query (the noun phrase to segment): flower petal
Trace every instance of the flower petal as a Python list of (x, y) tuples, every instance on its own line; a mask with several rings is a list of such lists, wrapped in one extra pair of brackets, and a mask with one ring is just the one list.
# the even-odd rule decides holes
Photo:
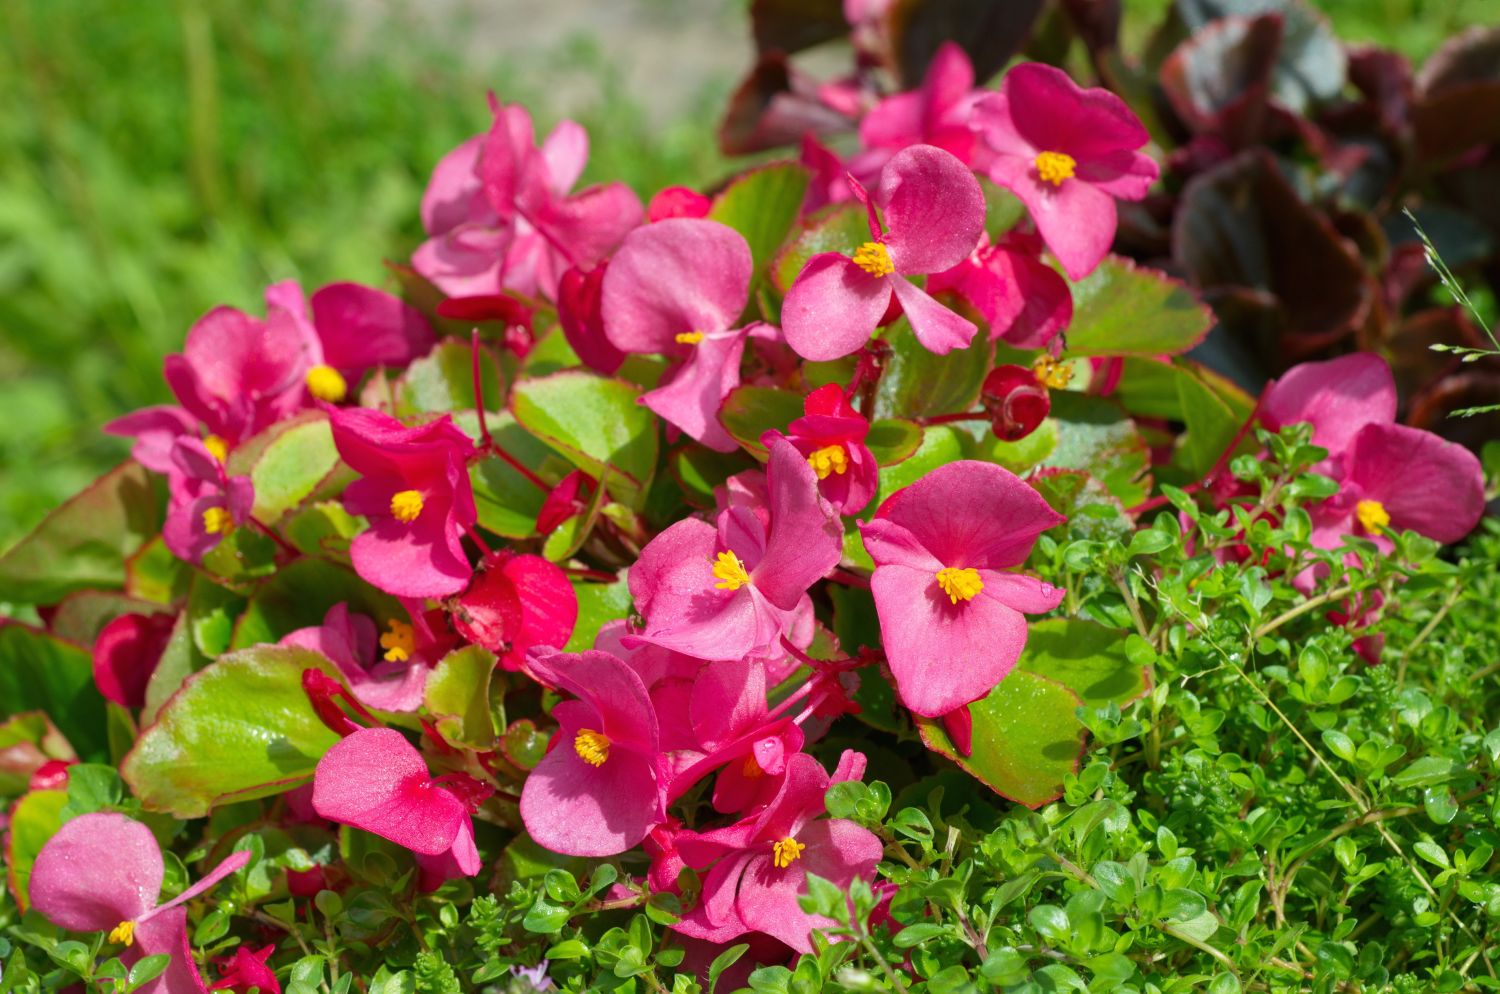
[(732, 327), (746, 304), (752, 267), (750, 249), (742, 236), (724, 224), (704, 219), (676, 218), (632, 230), (606, 268), (601, 300), (605, 334), (616, 347), (626, 352), (679, 354), (682, 348), (674, 341), (677, 334), (722, 332)]
[(877, 198), (883, 209), (887, 232), (885, 240), (897, 272), (905, 274), (926, 274), (947, 270), (973, 252), (983, 231), (986, 208), (983, 193), (972, 172), (955, 155), (930, 145), (914, 145), (896, 154), (882, 171)]
[(803, 268), (783, 301), (781, 316), (782, 326), (788, 345), (803, 358), (818, 361), (838, 358), (855, 352), (867, 342), (887, 310), (892, 292), (889, 280), (872, 277), (847, 257), (838, 253), (824, 253), (812, 257)]
[(80, 932), (110, 930), (123, 921), (138, 919), (155, 905), (165, 873), (159, 846), (148, 827), (118, 813), (87, 813), (69, 821), (43, 846), (34, 863), (29, 883), (30, 904), (57, 926)]
[(1471, 451), (1425, 430), (1392, 424), (1369, 424), (1355, 436), (1347, 466), (1348, 481), (1369, 498), (1379, 500), (1390, 517), (1390, 528), (1400, 530), (1411, 529), (1444, 544), (1458, 541), (1472, 531), (1485, 511), (1484, 475), (1479, 460)]
[(902, 276), (893, 275), (889, 281), (918, 341), (930, 352), (940, 355), (969, 345), (977, 331), (977, 326), (940, 303)]
[(1302, 363), (1293, 367), (1268, 387), (1261, 403), (1261, 418), (1267, 430), (1276, 431), (1288, 425), (1305, 422), (1313, 426), (1312, 443), (1328, 450), (1331, 458), (1342, 457), (1362, 428), (1370, 424), (1391, 424), (1395, 419), (1397, 404), (1396, 386), (1388, 362), (1374, 353), (1354, 353), (1330, 360)]
[(449, 850), (468, 814), (463, 804), (453, 793), (435, 784), (421, 755), (400, 732), (389, 728), (364, 728), (337, 742), (319, 761), (314, 777), (313, 806), (321, 817), (368, 831), (420, 854), (435, 855)]

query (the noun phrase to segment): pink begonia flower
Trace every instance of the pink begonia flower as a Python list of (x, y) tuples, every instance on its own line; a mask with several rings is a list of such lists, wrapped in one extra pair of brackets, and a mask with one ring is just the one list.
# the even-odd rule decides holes
[(707, 216), (712, 206), (712, 198), (689, 188), (681, 186), (671, 186), (658, 191), (652, 198), (646, 209), (646, 217), (648, 224), (673, 218), (702, 218)]
[(43, 847), (32, 868), (28, 891), (33, 907), (56, 926), (78, 932), (109, 931), (109, 942), (125, 945), (120, 958), (128, 967), (148, 956), (167, 953), (172, 958), (163, 973), (138, 989), (145, 994), (188, 994), (207, 990), (195, 965), (184, 903), (205, 892), (249, 863), (249, 851), (234, 852), (200, 880), (164, 904), (157, 904), (164, 876), (163, 854), (147, 826), (117, 813), (94, 812), (69, 820)]
[[(715, 810), (728, 813), (765, 805), (777, 794), (788, 758), (801, 750), (804, 738), (801, 728), (787, 720), (769, 722), (765, 664), (748, 659), (720, 662), (704, 666), (692, 683), (687, 704), (687, 717), (695, 743), (702, 755), (715, 754), (715, 762), (722, 766), (715, 784), (712, 801)], [(671, 793), (680, 794), (687, 788), (685, 784), (674, 782)]]
[[(789, 423), (785, 437), (808, 461), (818, 477), (820, 492), (840, 514), (853, 515), (863, 510), (877, 489), (879, 466), (865, 443), (870, 424), (848, 401), (839, 384), (829, 383), (811, 392), (804, 401), (804, 415)], [(769, 446), (772, 440), (783, 436), (773, 431), (766, 434), (761, 441)]]
[(860, 524), (864, 545), (877, 566), (871, 582), (887, 658), (901, 703), (920, 716), (936, 717), (985, 696), (1012, 670), (1026, 642), (1027, 626), (1023, 614), (1053, 610), (1066, 591), (1012, 570), (1026, 560), (1039, 533), (1064, 521), (1034, 489), (1007, 470), (990, 463), (965, 460), (941, 466), (883, 502), (874, 520)]
[(319, 653), (335, 663), (356, 699), (368, 708), (389, 712), (415, 712), (422, 704), (426, 681), (434, 660), (424, 659), (418, 650), (413, 625), (397, 618), (389, 618), (387, 632), (378, 634), (376, 623), (364, 615), (351, 614), (346, 602), (340, 602), (328, 610), (321, 626), (298, 629), (284, 636), (277, 644), (303, 648)]
[(799, 163), (811, 171), (810, 182), (801, 208), (803, 215), (808, 215), (829, 204), (844, 202), (855, 198), (849, 183), (849, 170), (847, 164), (832, 150), (821, 143), (811, 131), (803, 134)]
[(1149, 134), (1121, 98), (1102, 88), (1081, 89), (1061, 69), (1035, 62), (1019, 64), (1008, 71), (997, 92), (985, 97), (974, 107), (973, 120), (990, 153), (988, 175), (995, 183), (1012, 191), (1024, 202), (1044, 241), (1072, 280), (1082, 279), (1098, 265), (1110, 248), (1117, 226), (1116, 199), (1141, 200), (1158, 175), (1158, 165), (1139, 149), (1149, 141)]
[(552, 712), (560, 727), (544, 757), (523, 783), (520, 814), (531, 838), (550, 851), (577, 856), (611, 856), (633, 848), (643, 840), (651, 828), (665, 819), (665, 793), (658, 721), (650, 697), (636, 672), (623, 660), (597, 649), (574, 655), (538, 648), (528, 658), (527, 669), (545, 684), (566, 691), (578, 699), (560, 702)]
[(485, 296), (509, 289), (529, 297), (541, 294), (555, 298), (560, 275), (572, 265), (586, 269), (601, 261), (642, 218), (641, 202), (623, 182), (597, 186), (569, 195), (588, 158), (588, 138), (583, 128), (572, 121), (561, 121), (538, 149), (529, 113), (519, 105), (497, 106), (492, 130), (464, 142), (438, 162), (422, 202), (422, 221), (430, 237), (413, 256), (413, 267), (445, 293), (454, 297)]
[[(893, 297), (902, 307), (917, 339), (929, 350), (940, 355), (968, 345), (977, 329), (975, 325), (940, 304), (906, 277), (940, 272), (950, 269), (973, 252), (983, 230), (985, 207), (982, 191), (970, 171), (950, 153), (927, 145), (914, 145), (894, 155), (882, 171), (873, 202), (862, 185), (850, 178), (852, 192), (868, 209), (871, 238), (847, 256), (836, 251), (814, 255), (804, 266), (784, 299), (781, 318), (788, 345), (805, 359), (829, 361), (862, 348), (885, 315)], [(874, 208), (881, 206), (887, 230), (882, 232)]]
[(660, 533), (644, 549), (627, 577), (634, 602), (645, 619), (645, 630), (634, 638), (703, 659), (726, 660), (767, 653), (793, 626), (809, 587), (836, 566), (841, 556), (843, 529), (837, 514), (819, 493), (813, 466), (787, 441), (772, 443), (767, 471), (768, 524), (747, 505), (727, 506), (717, 517), (717, 527), (697, 518), (683, 519)]
[(1276, 432), (1289, 425), (1306, 422), (1313, 427), (1311, 443), (1328, 450), (1330, 464), (1340, 463), (1358, 433), (1368, 424), (1393, 424), (1397, 409), (1397, 390), (1390, 368), (1384, 359), (1372, 353), (1353, 353), (1332, 360), (1307, 362), (1292, 367), (1265, 390), (1259, 409), (1261, 423), (1269, 431)]
[(319, 289), (307, 301), (298, 282), (285, 280), (266, 289), (268, 305), (286, 315), (300, 334), (304, 347), (303, 382), (312, 399), (336, 404), (344, 401), (365, 372), (377, 366), (404, 366), (429, 352), (437, 340), (423, 314), (389, 293), (349, 282), (330, 284)]
[(803, 911), (799, 904), (809, 872), (829, 880), (844, 889), (856, 878), (872, 879), (883, 848), (875, 834), (849, 820), (818, 817), (825, 813), (824, 796), (832, 782), (857, 779), (863, 770), (864, 756), (847, 752), (833, 779), (814, 758), (801, 753), (792, 757), (777, 797), (765, 809), (734, 825), (702, 833), (681, 833), (675, 843), (687, 865), (700, 869), (714, 863), (704, 879), (700, 902), (672, 928), (685, 935), (720, 943), (752, 931), (765, 932), (801, 952), (811, 952), (810, 931), (830, 924), (829, 920)]
[(162, 532), (163, 541), (174, 556), (196, 564), (235, 529), (249, 520), (254, 503), (253, 485), (249, 476), (229, 477), (218, 454), (196, 438), (185, 436), (178, 439), (172, 451), (172, 466), (168, 476), (170, 500)]
[(979, 146), (969, 121), (974, 105), (987, 91), (974, 90), (974, 74), (971, 62), (962, 47), (951, 41), (945, 41), (934, 54), (919, 88), (887, 97), (870, 110), (860, 122), (859, 135), (864, 151), (851, 160), (849, 170), (864, 183), (872, 180), (893, 154), (913, 145), (924, 144), (943, 149), (968, 166), (975, 167)]
[(605, 332), (613, 346), (627, 353), (662, 354), (673, 361), (673, 370), (665, 376), (662, 385), (642, 395), (640, 402), (699, 442), (718, 451), (730, 452), (739, 447), (719, 421), (718, 412), (725, 397), (739, 385), (741, 360), (746, 338), (756, 326), (734, 327), (747, 301), (753, 265), (749, 246), (738, 232), (721, 223), (704, 219), (670, 219), (636, 229), (628, 235), (610, 263), (603, 282), (602, 305)]
[(349, 552), (358, 575), (379, 588), (403, 598), (443, 597), (463, 590), (473, 572), (462, 545), (462, 535), (478, 520), (467, 465), (473, 442), (446, 416), (412, 428), (381, 412), (359, 408), (335, 409), (330, 415), (334, 442), (343, 461), (363, 477), (346, 488), (343, 505), (351, 513), (368, 517), (371, 526), (353, 539)]
[(1062, 275), (1039, 259), (1040, 244), (1029, 246), (1030, 239), (1014, 234), (994, 246), (983, 238), (977, 250), (950, 270), (933, 275), (928, 282), (928, 292), (952, 291), (967, 299), (989, 324), (991, 340), (1001, 339), (1020, 349), (1036, 349), (1049, 347), (1072, 321), (1073, 305), (1070, 287)]
[(361, 728), (336, 743), (318, 762), (313, 781), (313, 806), (321, 817), (375, 834), (424, 857), (450, 856), (463, 875), (472, 876), (481, 871), (483, 863), (475, 845), (471, 814), (491, 790), (461, 773), (434, 779), (420, 753), (401, 732), (390, 728)]
[(578, 614), (578, 596), (562, 569), (542, 557), (528, 554), (517, 555), (502, 550), (486, 556), (483, 565), (453, 608), (454, 626), (465, 639), (496, 653), (501, 669), (521, 671), (529, 649), (536, 646), (562, 647), (571, 637)]
[(612, 344), (605, 333), (602, 309), (602, 287), (608, 263), (602, 263), (586, 272), (575, 267), (564, 272), (559, 282), (557, 303), (558, 319), (566, 339), (583, 364), (606, 375), (613, 375), (624, 362), (626, 355)]
[(1006, 441), (1018, 441), (1037, 429), (1050, 413), (1050, 393), (1033, 368), (1011, 364), (996, 365), (986, 376), (981, 387), (981, 401), (991, 418), (992, 430), (996, 437)]
[(127, 708), (137, 709), (144, 706), (147, 685), (158, 664), (176, 623), (176, 616), (162, 613), (154, 614), (127, 613), (113, 619), (102, 628), (95, 640), (92, 651), (93, 673), (96, 687), (106, 699)]
[(276, 945), (269, 944), (253, 952), (244, 946), (237, 947), (221, 969), (221, 979), (211, 986), (210, 990), (230, 990), (238, 994), (249, 994), (252, 988), (258, 989), (261, 994), (281, 994), (282, 989), (267, 961), (276, 952)]
[(1367, 537), (1386, 553), (1394, 546), (1387, 533), (1412, 530), (1441, 543), (1453, 543), (1468, 535), (1483, 515), (1485, 503), (1483, 470), (1477, 457), (1467, 449), (1424, 430), (1401, 425), (1369, 423), (1355, 434), (1342, 458), (1340, 492), (1308, 508), (1313, 523), (1311, 542), (1319, 548), (1336, 549), (1347, 535)]
[(164, 475), (172, 469), (171, 452), (178, 438), (187, 435), (197, 435), (197, 420), (182, 408), (168, 405), (160, 405), (141, 409), (113, 420), (102, 427), (106, 433), (134, 439), (131, 455), (143, 467)]
[(536, 517), (536, 528), (538, 535), (548, 536), (564, 523), (584, 513), (597, 490), (598, 482), (582, 470), (573, 470), (549, 491)]

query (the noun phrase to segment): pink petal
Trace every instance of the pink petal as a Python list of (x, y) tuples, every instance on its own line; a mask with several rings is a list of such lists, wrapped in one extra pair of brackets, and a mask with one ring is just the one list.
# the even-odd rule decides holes
[(1012, 157), (997, 157), (991, 167), (991, 178), (1017, 195), (1027, 207), (1043, 239), (1071, 279), (1080, 280), (1089, 274), (1107, 254), (1117, 228), (1117, 212), (1114, 197), (1078, 178), (1064, 180), (1059, 186), (1040, 180), (1031, 161)]
[(652, 757), (658, 753), (658, 727), (655, 712), (645, 686), (632, 668), (616, 656), (596, 650), (575, 654), (537, 650), (528, 658), (528, 668), (543, 682), (573, 694), (590, 707), (602, 726), (594, 725), (594, 730), (602, 732), (617, 746)]
[(240, 850), (223, 859), (214, 869), (167, 902), (157, 906), (141, 917), (138, 921), (153, 919), (164, 912), (177, 907), (196, 897), (209, 891), (222, 880), (244, 868), (250, 862), (251, 854), (248, 850)]
[(428, 238), (412, 255), (412, 264), (416, 271), (450, 297), (462, 297), (491, 295), (500, 291), (503, 266), (514, 240), (514, 231), (511, 227), (497, 228), (487, 224), (469, 223)]
[(558, 741), (526, 779), (519, 808), (528, 833), (538, 844), (554, 852), (578, 856), (601, 857), (625, 852), (639, 844), (662, 815), (660, 794), (652, 759), (628, 750), (612, 750), (605, 762), (596, 767), (579, 758), (569, 734), (566, 741)]
[(690, 356), (665, 385), (649, 391), (640, 398), (640, 402), (664, 419), (707, 447), (720, 452), (735, 452), (740, 446), (719, 421), (718, 412), (725, 398), (739, 385), (746, 329), (729, 333), (710, 335), (693, 347)]
[(472, 567), (463, 553), (461, 539), (450, 527), (443, 508), (430, 501), (422, 514), (415, 522), (404, 523), (390, 517), (376, 521), (351, 542), (350, 553), (357, 574), (382, 590), (400, 597), (417, 598), (439, 598), (458, 593), (466, 587), (472, 575)]
[(485, 135), (476, 135), (462, 143), (444, 156), (436, 166), (421, 201), (421, 216), (424, 229), (431, 235), (440, 234), (471, 220), (477, 220), (475, 208), (488, 210), (480, 195), (480, 185), (475, 169)]
[(670, 219), (632, 230), (610, 262), (604, 276), (602, 310), (606, 335), (615, 346), (626, 352), (681, 354), (682, 348), (674, 339), (679, 334), (722, 332), (732, 327), (746, 304), (752, 264), (749, 247), (741, 235), (724, 225), (704, 219)]
[(50, 921), (63, 928), (81, 932), (109, 930), (126, 920), (135, 920), (154, 906), (165, 874), (160, 849), (151, 831), (142, 824), (117, 813), (89, 813), (70, 820), (44, 845), (33, 866), (29, 887), (30, 903)]
[(1261, 417), (1266, 428), (1273, 432), (1292, 424), (1307, 422), (1313, 426), (1312, 443), (1328, 450), (1333, 459), (1343, 455), (1362, 428), (1369, 424), (1391, 424), (1395, 419), (1397, 404), (1396, 386), (1387, 361), (1372, 353), (1354, 353), (1331, 360), (1301, 363), (1293, 367), (1267, 388), (1261, 403)]
[(1049, 65), (1033, 62), (1016, 65), (1007, 72), (1002, 85), (1016, 130), (1038, 149), (1067, 152), (1082, 164), (1116, 150), (1141, 148), (1149, 141), (1149, 134), (1129, 107), (1115, 94), (1101, 88), (1080, 88), (1064, 71)]
[(711, 868), (704, 878), (700, 901), (672, 928), (681, 934), (711, 942), (727, 942), (740, 936), (751, 929), (740, 919), (736, 904), (737, 893), (746, 867), (757, 857), (751, 853), (737, 853), (721, 860)]
[(1470, 450), (1423, 430), (1395, 424), (1368, 424), (1355, 436), (1347, 466), (1348, 481), (1368, 498), (1378, 500), (1390, 516), (1392, 530), (1414, 530), (1438, 542), (1449, 543), (1462, 539), (1478, 524), (1485, 508), (1484, 477), (1480, 462)]
[(843, 529), (838, 515), (819, 493), (816, 474), (803, 455), (789, 442), (782, 440), (771, 445), (767, 474), (771, 515), (771, 522), (764, 556), (753, 572), (752, 584), (772, 604), (784, 610), (794, 609), (807, 588), (837, 566), (842, 553)]
[(469, 814), (457, 796), (435, 784), (421, 755), (398, 730), (386, 728), (364, 728), (337, 742), (318, 763), (314, 780), (313, 806), (321, 817), (370, 832), (418, 853), (436, 855), (449, 849)]
[[(644, 217), (644, 209), (637, 195), (624, 183), (611, 183), (588, 188), (564, 200), (556, 201), (534, 219), (536, 224), (545, 226), (551, 243), (567, 246), (567, 256), (556, 270), (558, 274), (569, 265), (590, 267), (597, 264), (616, 250), (628, 233), (640, 225)], [(542, 286), (550, 295), (554, 291), (556, 278)]]
[(187, 930), (187, 911), (180, 907), (173, 907), (161, 914), (138, 924), (133, 934), (133, 945), (120, 957), (130, 965), (148, 956), (166, 953), (172, 957), (165, 970), (153, 980), (137, 989), (140, 994), (206, 994), (207, 987), (197, 968)]
[(101, 629), (93, 645), (92, 656), (94, 680), (99, 692), (107, 699), (124, 707), (139, 708), (144, 706), (147, 685), (157, 666), (175, 624), (175, 617), (169, 614), (142, 614), (128, 613), (113, 619)]
[(168, 405), (160, 405), (141, 409), (108, 422), (102, 429), (109, 434), (136, 439), (131, 454), (136, 461), (146, 468), (159, 473), (167, 473), (171, 465), (171, 450), (181, 435), (196, 433), (197, 421), (182, 408)]
[(940, 356), (956, 348), (966, 348), (971, 342), (978, 329), (975, 325), (938, 302), (903, 276), (893, 275), (889, 281), (917, 339), (927, 350)]
[(751, 928), (773, 936), (800, 952), (811, 952), (810, 932), (813, 928), (828, 925), (829, 920), (803, 912), (798, 899), (805, 892), (806, 874), (815, 874), (845, 889), (856, 877), (872, 879), (882, 852), (881, 842), (873, 833), (849, 821), (828, 819), (811, 822), (796, 837), (806, 848), (798, 859), (785, 868), (776, 868), (769, 852), (755, 858), (747, 867), (740, 881), (736, 905), (741, 920)]
[(974, 72), (970, 61), (962, 46), (951, 40), (945, 40), (938, 48), (928, 66), (920, 91), (925, 101), (925, 110), (928, 122), (937, 122), (952, 108), (960, 104), (969, 96), (974, 84)]
[(575, 185), (587, 163), (589, 152), (589, 141), (586, 129), (575, 122), (565, 119), (557, 124), (542, 144), (540, 151), (547, 167), (551, 190), (558, 196), (563, 196)]
[(860, 142), (866, 148), (879, 148), (900, 149), (922, 141), (925, 107), (924, 95), (919, 92), (908, 92), (894, 95), (881, 101), (864, 116), (859, 125)]
[(356, 375), (374, 366), (402, 366), (427, 353), (436, 341), (427, 321), (419, 311), (392, 295), (358, 284), (345, 282), (331, 284), (320, 289), (310, 298), (313, 321), (322, 343), (324, 363), (340, 370), (355, 371)]
[(764, 720), (766, 713), (766, 683), (764, 666), (747, 660), (728, 661), (704, 667), (692, 686), (689, 711), (693, 731), (698, 743), (705, 749), (711, 750), (749, 731)]
[(888, 231), (884, 239), (898, 274), (936, 273), (950, 268), (972, 253), (982, 235), (986, 210), (983, 192), (968, 167), (950, 153), (929, 145), (915, 145), (896, 154), (882, 171), (877, 199), (882, 206)]
[(855, 352), (865, 344), (886, 312), (892, 292), (890, 280), (872, 277), (847, 257), (838, 253), (824, 253), (812, 257), (803, 268), (784, 300), (781, 314), (782, 326), (788, 345), (803, 358), (816, 361), (835, 359)]

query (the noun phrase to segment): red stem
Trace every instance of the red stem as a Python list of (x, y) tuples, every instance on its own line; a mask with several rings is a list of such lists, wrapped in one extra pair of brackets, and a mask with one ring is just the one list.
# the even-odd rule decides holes
[(974, 420), (990, 420), (990, 416), (984, 412), (959, 412), (948, 414), (914, 418), (917, 423), (926, 426)]
[(471, 331), (471, 358), (473, 387), (481, 439), (481, 448), (491, 448), (494, 443), (487, 426), (486, 411), (481, 370), (480, 335), (477, 327)]

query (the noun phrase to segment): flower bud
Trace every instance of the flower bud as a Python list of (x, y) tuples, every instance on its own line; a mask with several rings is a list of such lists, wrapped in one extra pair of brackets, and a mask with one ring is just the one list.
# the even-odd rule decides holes
[(1017, 441), (1031, 434), (1050, 413), (1050, 394), (1031, 368), (1008, 364), (998, 366), (988, 374), (983, 384), (981, 394), (982, 402), (992, 421), (992, 429), (997, 437), (1006, 441)]

